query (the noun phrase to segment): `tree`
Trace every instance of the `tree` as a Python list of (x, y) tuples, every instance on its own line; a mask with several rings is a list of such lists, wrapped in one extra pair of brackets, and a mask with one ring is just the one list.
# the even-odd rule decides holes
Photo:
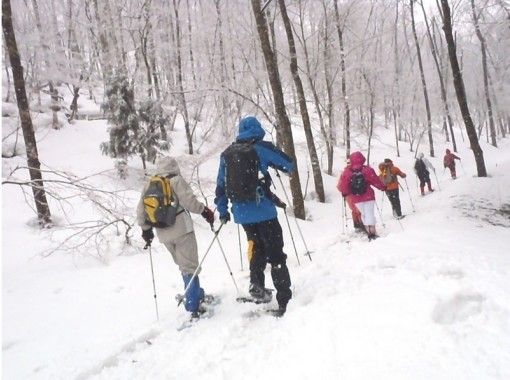
[(179, 15), (179, 2), (173, 0), (173, 4), (175, 17), (175, 27), (177, 58), (177, 82), (178, 86), (180, 103), (182, 110), (182, 114), (184, 121), (186, 135), (188, 146), (188, 153), (193, 155), (193, 138), (190, 126), (190, 121), (187, 103), (183, 85), (184, 81), (183, 73), (182, 60), (181, 33)]
[(12, 21), (12, 14), (10, 0), (2, 0), (2, 24), (3, 32), (13, 74), (13, 78), (20, 119), (24, 138), (27, 156), (27, 163), (31, 182), (31, 186), (35, 201), (39, 224), (42, 228), (47, 228), (51, 226), (51, 214), (47, 201), (41, 172), (37, 146), (26, 93), (24, 76)]
[(453, 75), (454, 86), (457, 98), (466, 130), (474, 156), (477, 167), (478, 177), (486, 177), (487, 173), (484, 160), (483, 151), (479, 144), (477, 134), (469, 110), (462, 73), (459, 64), (456, 51), (456, 46), (452, 29), (452, 24), (451, 13), (448, 0), (441, 0), (443, 27), (449, 55), (451, 68)]
[(479, 24), (479, 13), (477, 16), (475, 8), (474, 0), (471, 0), (471, 5), (473, 22), (475, 27), (476, 34), (480, 43), (480, 47), (482, 55), (483, 83), (484, 81), (484, 94), (486, 102), (489, 121), (490, 134), (491, 138), (491, 144), (495, 147), (497, 147), (496, 135), (496, 131), (493, 114), (493, 109), (490, 97), (489, 84), (489, 77), (487, 61), (487, 53), (486, 42), (481, 32)]
[(315, 189), (320, 203), (325, 201), (324, 189), (322, 177), (311, 126), (304, 90), (301, 79), (299, 75), (297, 57), (294, 38), (289, 17), (286, 9), (285, 0), (279, 0), (279, 5), (286, 32), (290, 54), (290, 68), (294, 82), (296, 88), (303, 125), (313, 173)]
[[(421, 6), (427, 31), (427, 34), (431, 51), (440, 83), (441, 99), (444, 107), (445, 117), (447, 121), (449, 126), (452, 139), (452, 143), (454, 151), (457, 151), (456, 141), (453, 129), (453, 121), (450, 112), (447, 97), (446, 87), (438, 57), (437, 48), (434, 40), (432, 36), (426, 13), (425, 8), (422, 1)], [(448, 137), (448, 130), (445, 131)]]
[(167, 120), (159, 103), (149, 98), (141, 104), (138, 112), (135, 104), (134, 91), (127, 78), (121, 74), (112, 76), (106, 87), (106, 102), (102, 105), (110, 125), (109, 130), (110, 138), (108, 142), (104, 142), (99, 146), (104, 155), (117, 159), (116, 167), (121, 178), (125, 178), (127, 160), (130, 156), (138, 154), (142, 160), (143, 167), (146, 168), (146, 160), (154, 160), (159, 149), (168, 149), (167, 143), (160, 137), (161, 124), (165, 124)]
[(260, 42), (269, 79), (274, 99), (274, 105), (277, 118), (278, 127), (282, 139), (284, 152), (289, 155), (296, 165), (295, 169), (290, 176), (290, 182), (293, 199), (293, 207), (295, 216), (304, 220), (305, 214), (304, 203), (301, 188), (298, 167), (294, 147), (293, 137), (291, 128), (284, 101), (283, 92), (279, 73), (275, 58), (275, 53), (271, 47), (266, 19), (261, 9), (261, 5), (260, 0), (251, 0), (252, 8), (256, 23)]
[[(335, 18), (340, 50), (340, 63), (342, 78), (341, 84), (342, 96), (342, 100), (344, 107), (345, 119), (344, 124), (345, 122), (344, 128), (345, 132), (344, 136), (345, 140), (346, 148), (345, 154), (347, 159), (349, 157), (351, 148), (350, 127), (350, 108), (349, 103), (347, 99), (347, 87), (345, 58), (344, 39), (343, 27), (340, 23), (340, 20), (338, 8), (338, 0), (334, 0)], [(397, 149), (398, 151), (398, 144)]]
[(415, 0), (410, 0), (411, 18), (413, 35), (415, 43), (420, 72), (421, 79), (427, 116), (427, 129), (428, 133), (429, 143), (430, 156), (434, 158), (434, 151), (432, 131), (432, 125), (430, 105), (429, 100), (423, 65), (420, 46), (417, 35), (414, 14), (414, 4)]

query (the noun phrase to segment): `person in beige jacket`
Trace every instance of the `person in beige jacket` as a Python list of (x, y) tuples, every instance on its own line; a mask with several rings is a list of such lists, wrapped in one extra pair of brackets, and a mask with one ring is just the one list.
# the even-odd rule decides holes
[[(190, 212), (202, 215), (210, 225), (214, 222), (214, 213), (197, 199), (189, 185), (180, 174), (180, 170), (177, 161), (171, 157), (163, 157), (158, 161), (154, 175), (169, 178), (173, 196), (177, 198), (179, 205), (175, 222), (172, 226), (164, 228), (155, 228), (158, 239), (168, 250), (171, 254), (182, 275), (185, 290), (192, 278), (194, 273), (198, 266), (198, 254), (197, 243)], [(192, 317), (198, 317), (200, 313), (199, 307), (201, 301), (204, 297), (204, 291), (200, 286), (198, 272), (188, 289), (185, 299), (185, 309), (192, 313)], [(149, 186), (148, 182), (144, 187), (137, 209), (137, 223), (142, 229), (142, 237), (149, 246), (154, 237), (151, 225), (147, 223), (144, 209), (143, 196)]]

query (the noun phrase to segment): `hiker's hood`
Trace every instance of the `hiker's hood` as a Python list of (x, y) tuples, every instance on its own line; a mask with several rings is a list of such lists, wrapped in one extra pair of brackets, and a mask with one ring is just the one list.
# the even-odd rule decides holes
[(247, 141), (252, 140), (259, 141), (263, 139), (265, 135), (265, 132), (260, 123), (254, 116), (249, 116), (242, 119), (239, 123), (239, 132), (236, 141)]
[(163, 157), (158, 160), (154, 174), (156, 175), (160, 175), (164, 176), (169, 175), (179, 175), (180, 171), (179, 166), (175, 158), (171, 157)]
[(446, 154), (450, 154), (452, 152), (448, 149), (446, 149)]
[(423, 159), (424, 157), (424, 153), (419, 153), (418, 157), (419, 159)]
[(357, 151), (355, 152), (354, 152), (349, 156), (351, 164), (351, 168), (355, 170), (358, 169), (359, 169), (362, 167), (366, 160), (364, 156), (361, 152)]

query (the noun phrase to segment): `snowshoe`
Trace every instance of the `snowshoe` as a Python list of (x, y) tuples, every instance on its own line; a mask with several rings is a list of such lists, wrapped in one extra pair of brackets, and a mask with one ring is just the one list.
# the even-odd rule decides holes
[(270, 309), (266, 310), (266, 313), (275, 317), (276, 318), (281, 318), (285, 314), (286, 310), (285, 308), (280, 307), (277, 309)]
[(379, 236), (375, 234), (369, 234), (368, 236), (368, 240), (371, 241), (377, 239)]
[(246, 303), (248, 302), (258, 304), (271, 302), (272, 298), (272, 289), (262, 288), (254, 285), (250, 285), (249, 294), (251, 295), (247, 296), (241, 296), (236, 298), (236, 302)]

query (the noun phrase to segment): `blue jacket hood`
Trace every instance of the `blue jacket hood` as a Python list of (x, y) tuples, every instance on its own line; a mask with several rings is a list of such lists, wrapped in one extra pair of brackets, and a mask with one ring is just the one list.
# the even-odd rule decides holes
[(252, 116), (249, 116), (242, 119), (239, 123), (239, 132), (236, 141), (247, 141), (251, 140), (260, 141), (264, 138), (265, 132), (257, 118)]

